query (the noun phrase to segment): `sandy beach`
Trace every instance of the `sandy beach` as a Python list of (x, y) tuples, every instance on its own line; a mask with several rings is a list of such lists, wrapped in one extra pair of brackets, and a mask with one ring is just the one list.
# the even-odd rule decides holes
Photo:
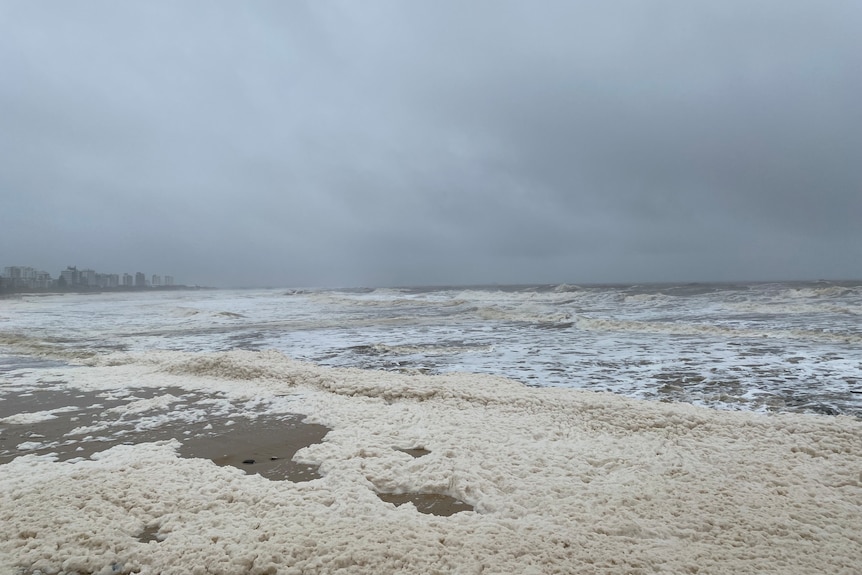
[[(858, 530), (862, 514), (862, 421), (845, 417), (720, 412), (688, 405), (631, 400), (610, 394), (557, 389), (532, 389), (498, 377), (468, 375), (428, 376), (320, 368), (273, 353), (235, 352), (199, 355), (167, 352), (143, 357), (118, 354), (82, 367), (56, 368), (15, 378), (19, 393), (49, 380), (71, 393), (44, 403), (25, 396), (33, 426), (20, 413), (2, 418), (6, 445), (26, 438), (35, 451), (0, 464), (0, 557), (8, 573), (482, 573), (854, 573), (862, 559), (862, 542)], [(418, 512), (423, 502), (382, 501), (380, 494), (428, 494), (466, 503), (471, 508), (448, 515)], [(291, 478), (282, 466), (293, 449), (293, 461), (320, 474)], [(62, 436), (81, 445), (35, 447), (74, 423)], [(112, 435), (123, 441), (101, 452), (94, 447), (98, 437)], [(228, 442), (216, 437), (234, 425), (241, 431)], [(77, 406), (95, 400), (103, 402), (99, 412)], [(130, 441), (119, 420), (137, 430)], [(2, 403), (6, 412), (25, 408), (7, 401)]]

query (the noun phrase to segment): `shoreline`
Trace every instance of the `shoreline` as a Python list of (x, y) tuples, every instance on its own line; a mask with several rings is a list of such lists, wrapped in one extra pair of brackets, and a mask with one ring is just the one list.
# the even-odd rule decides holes
[(176, 291), (218, 290), (219, 288), (202, 286), (191, 286), (180, 285), (176, 286), (137, 287), (131, 286), (122, 286), (114, 288), (79, 288), (60, 290), (56, 289), (0, 290), (0, 299), (29, 295), (46, 295), (85, 294), (92, 294), (142, 292)]

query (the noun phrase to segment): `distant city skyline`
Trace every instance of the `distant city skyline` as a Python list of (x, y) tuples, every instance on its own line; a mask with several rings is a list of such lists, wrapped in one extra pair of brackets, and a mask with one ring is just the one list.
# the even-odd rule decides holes
[(174, 287), (176, 283), (173, 275), (163, 274), (151, 274), (148, 278), (145, 272), (125, 273), (102, 273), (90, 268), (79, 269), (75, 266), (68, 266), (58, 274), (56, 278), (46, 271), (30, 266), (4, 266), (0, 275), (0, 290), (31, 290), (76, 289), (80, 288), (94, 289), (133, 288), (160, 287)]

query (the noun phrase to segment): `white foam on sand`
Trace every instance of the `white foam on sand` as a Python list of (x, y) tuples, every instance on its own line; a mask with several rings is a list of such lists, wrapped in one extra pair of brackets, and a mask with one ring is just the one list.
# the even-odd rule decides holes
[(122, 415), (134, 415), (146, 412), (159, 408), (166, 408), (181, 399), (169, 393), (162, 395), (147, 399), (138, 399), (123, 405), (109, 409), (107, 412)]
[(15, 425), (25, 425), (38, 423), (57, 418), (57, 414), (72, 412), (79, 409), (73, 406), (68, 406), (55, 409), (24, 413), (17, 414), (0, 419), (0, 424)]
[[(94, 360), (92, 367), (67, 370), (69, 384), (88, 389), (116, 389), (128, 384), (225, 391), (253, 399), (297, 393), (290, 406), (332, 429), (323, 443), (299, 451), (297, 459), (319, 465), (324, 477), (305, 483), (274, 482), (205, 460), (178, 458), (178, 442), (118, 446), (74, 464), (28, 454), (0, 468), (0, 562), (8, 573), (55, 572), (171, 574), (356, 573), (857, 573), (862, 557), (862, 422), (844, 417), (719, 412), (684, 404), (655, 403), (568, 389), (529, 388), (499, 377), (468, 375), (425, 376), (323, 368), (290, 360), (276, 352), (234, 352), (202, 355), (162, 352)], [(476, 510), (443, 517), (420, 514), (409, 503), (398, 507), (380, 500), (375, 491), (444, 493), (472, 504)], [(431, 454), (416, 459), (397, 449), (425, 447)], [(158, 531), (155, 542), (138, 539), (145, 530)]]

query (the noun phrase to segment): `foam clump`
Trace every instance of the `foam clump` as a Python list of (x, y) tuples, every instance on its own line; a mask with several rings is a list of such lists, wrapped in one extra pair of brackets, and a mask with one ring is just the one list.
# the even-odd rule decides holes
[[(213, 354), (157, 353), (117, 356), (87, 368), (68, 369), (70, 385), (104, 389), (121, 387), (125, 382), (261, 396), (297, 395), (290, 407), (331, 429), (324, 441), (298, 451), (295, 460), (320, 466), (321, 478), (304, 483), (276, 482), (202, 459), (179, 459), (177, 441), (118, 446), (74, 464), (28, 454), (0, 467), (0, 563), (8, 572), (233, 573), (548, 573), (552, 572), (639, 573), (854, 573), (862, 562), (859, 510), (862, 506), (862, 422), (850, 418), (800, 415), (769, 416), (628, 399), (604, 393), (530, 388), (498, 377), (465, 375), (426, 376), (324, 368), (291, 360), (278, 353), (239, 351)], [(414, 505), (392, 505), (377, 494), (431, 493), (454, 498), (474, 508), (445, 517), (418, 513)], [(421, 458), (403, 451), (422, 446)]]

